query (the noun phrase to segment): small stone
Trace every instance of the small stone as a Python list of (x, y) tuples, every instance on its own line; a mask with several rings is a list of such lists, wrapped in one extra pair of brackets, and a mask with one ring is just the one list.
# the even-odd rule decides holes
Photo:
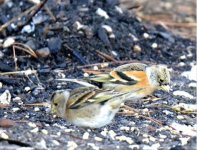
[(52, 140), (53, 144), (57, 145), (58, 146), (61, 144), (56, 140)]
[(83, 28), (85, 26), (83, 25), (78, 21), (76, 21), (73, 25), (73, 26), (75, 30), (79, 30)]
[(75, 130), (71, 129), (64, 129), (64, 132), (69, 133), (69, 132), (73, 132)]
[(33, 128), (37, 127), (37, 125), (35, 123), (29, 122), (28, 125), (29, 126)]
[(37, 48), (36, 41), (34, 40), (30, 40), (26, 42), (26, 45), (30, 47), (31, 49), (36, 50)]
[(3, 46), (3, 48), (7, 48), (11, 46), (15, 43), (15, 39), (11, 37), (9, 37), (4, 41)]
[(134, 142), (130, 137), (122, 136), (116, 136), (116, 140), (123, 141), (125, 141), (129, 144), (133, 144)]
[(159, 149), (160, 145), (159, 143), (154, 143), (156, 144), (151, 145), (151, 149), (154, 150), (155, 150)]
[(193, 82), (191, 82), (191, 84), (190, 82), (188, 86), (191, 88), (197, 88), (197, 83)]
[(93, 69), (94, 70), (98, 70), (99, 69), (98, 66), (94, 66)]
[(25, 87), (24, 90), (25, 91), (27, 92), (31, 90), (31, 88), (29, 87)]
[(167, 138), (167, 136), (162, 134), (159, 134), (159, 137), (163, 139)]
[[(4, 56), (4, 54), (1, 50), (0, 52), (0, 58), (1, 60)], [(1, 45), (1, 44), (0, 43), (0, 45)]]
[(35, 107), (34, 110), (36, 112), (41, 110), (37, 107)]
[(43, 138), (38, 142), (36, 143), (36, 147), (40, 149), (47, 149), (46, 142)]
[(150, 142), (148, 138), (144, 138), (143, 140), (142, 138), (142, 142), (147, 143), (149, 143)]
[(35, 31), (35, 25), (34, 24), (30, 24), (25, 26), (24, 26), (21, 31), (21, 33), (28, 33), (29, 34)]
[(119, 128), (121, 129), (119, 130), (129, 131), (130, 129), (130, 127), (123, 126)]
[(150, 37), (148, 33), (144, 33), (143, 36), (146, 40), (147, 39)]
[(184, 60), (187, 58), (185, 57), (187, 56), (183, 55), (179, 57), (179, 59)]
[(117, 57), (118, 56), (117, 52), (112, 50), (111, 52), (113, 56)]
[(84, 73), (83, 76), (85, 77), (89, 77), (89, 74), (88, 73)]
[(108, 25), (102, 25), (101, 27), (105, 29), (108, 33), (112, 33), (113, 32), (112, 28)]
[(44, 47), (46, 48), (43, 48), (36, 50), (36, 53), (39, 57), (44, 58), (48, 57), (50, 53), (50, 51), (48, 47)]
[(102, 63), (101, 66), (101, 68), (104, 68), (109, 66), (109, 63)]
[(187, 138), (179, 138), (181, 142), (181, 143), (183, 146), (187, 144), (189, 139), (191, 138), (189, 137), (185, 137)]
[(177, 118), (177, 119), (181, 120), (185, 119), (182, 115), (178, 115)]
[(79, 146), (73, 141), (68, 141), (67, 144), (67, 149), (69, 150), (73, 150), (77, 148)]
[(90, 147), (94, 150), (99, 150), (99, 146), (98, 148), (94, 143), (88, 143), (88, 146), (92, 146)]
[(154, 43), (150, 46), (154, 49), (158, 47), (158, 44), (156, 43)]
[(96, 136), (94, 139), (97, 141), (101, 142), (103, 139), (99, 137)]
[(1, 130), (0, 133), (0, 137), (4, 139), (9, 139), (9, 136), (5, 133), (3, 133), (5, 132)]
[(166, 110), (161, 111), (166, 115), (172, 115), (173, 113), (173, 112)]
[(39, 130), (39, 128), (37, 127), (31, 130), (30, 131), (30, 132), (35, 133), (37, 133)]
[(53, 37), (47, 40), (49, 50), (50, 50), (49, 54), (47, 56), (51, 53), (56, 53), (60, 51), (62, 47), (62, 39), (59, 37)]
[(107, 12), (100, 8), (99, 7), (96, 11), (96, 14), (100, 16), (106, 18), (104, 19), (109, 19), (109, 17), (107, 13)]
[(86, 132), (84, 133), (82, 138), (85, 140), (89, 139), (89, 134), (90, 133)]
[(47, 21), (48, 17), (48, 16), (42, 14), (38, 14), (36, 15), (32, 18), (33, 24), (37, 25), (42, 23), (46, 21)]
[(180, 62), (180, 64), (179, 62), (177, 66), (182, 67), (186, 65), (184, 62)]
[(178, 96), (182, 96), (187, 98), (192, 99), (195, 97), (189, 93), (185, 91), (181, 91), (177, 90), (178, 91), (174, 91), (173, 94), (173, 95)]
[(18, 107), (17, 107), (11, 109), (13, 110), (11, 111), (16, 112), (20, 110)]
[(114, 141), (116, 134), (113, 130), (109, 130), (108, 135), (109, 133), (109, 135)]
[(100, 133), (102, 134), (100, 135), (107, 136), (108, 131), (105, 127), (104, 130)]
[(129, 145), (129, 149), (130, 148), (133, 150), (139, 150), (140, 148), (140, 146), (136, 144), (137, 145)]
[(41, 132), (46, 135), (48, 135), (48, 131), (46, 129), (42, 129)]
[(123, 12), (121, 8), (117, 6), (115, 6), (115, 9), (118, 13), (123, 14)]
[(142, 51), (141, 47), (138, 45), (134, 45), (133, 49), (134, 51), (134, 52), (138, 53)]
[(4, 93), (3, 92), (0, 96), (0, 104), (8, 104), (9, 105), (11, 101), (11, 95), (9, 91), (10, 90), (5, 90)]
[(157, 139), (152, 136), (149, 136), (150, 141), (155, 142), (156, 140)]
[(3, 87), (3, 83), (1, 81), (0, 83), (0, 88), (2, 88)]

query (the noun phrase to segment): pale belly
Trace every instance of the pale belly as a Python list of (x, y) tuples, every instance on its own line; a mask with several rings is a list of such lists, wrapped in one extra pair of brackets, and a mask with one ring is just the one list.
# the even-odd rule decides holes
[(72, 123), (78, 126), (92, 128), (99, 128), (104, 126), (110, 124), (115, 115), (118, 110), (119, 109), (114, 110), (113, 111), (109, 105), (103, 105), (101, 108), (99, 113), (95, 114), (94, 114), (90, 117), (91, 116), (87, 117), (82, 117), (84, 118), (80, 117), (73, 119), (75, 120), (69, 121)]

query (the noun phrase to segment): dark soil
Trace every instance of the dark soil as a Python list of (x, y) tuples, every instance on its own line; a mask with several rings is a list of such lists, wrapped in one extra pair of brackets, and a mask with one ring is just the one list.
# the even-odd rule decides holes
[[(156, 148), (173, 149), (190, 149), (195, 148), (196, 140), (192, 130), (196, 130), (195, 113), (182, 114), (173, 110), (172, 106), (180, 103), (195, 104), (196, 93), (194, 88), (187, 86), (192, 82), (197, 83), (182, 76), (180, 73), (191, 70), (191, 63), (195, 62), (195, 53), (196, 45), (195, 41), (178, 36), (159, 25), (154, 26), (149, 24), (148, 25), (136, 18), (134, 13), (125, 12), (121, 13), (108, 1), (104, 2), (100, 1), (91, 3), (87, 0), (75, 1), (51, 1), (47, 2), (47, 6), (55, 16), (56, 21), (42, 8), (31, 23), (36, 28), (30, 33), (24, 33), (19, 26), (27, 20), (27, 16), (16, 21), (2, 32), (0, 34), (0, 82), (2, 86), (0, 89), (0, 94), (9, 89), (12, 96), (11, 104), (9, 107), (0, 109), (0, 117), (10, 119), (16, 121), (16, 124), (9, 128), (0, 128), (0, 149), (15, 149), (19, 147), (30, 147), (38, 149), (52, 149), (69, 148), (71, 149), (77, 145), (77, 149), (126, 149), (130, 148), (143, 149), (152, 149)], [(137, 117), (137, 115), (131, 116), (117, 115), (111, 124), (100, 129), (83, 129), (70, 124), (63, 119), (53, 118), (47, 107), (27, 106), (22, 104), (32, 104), (37, 103), (50, 102), (50, 95), (55, 90), (73, 88), (79, 86), (68, 83), (63, 83), (53, 80), (64, 77), (69, 78), (79, 78), (83, 77), (85, 69), (92, 69), (96, 66), (100, 69), (100, 65), (92, 65), (93, 64), (108, 62), (110, 68), (123, 64), (123, 61), (130, 62), (135, 62), (137, 61), (148, 64), (165, 64), (171, 69), (172, 79), (172, 89), (170, 93), (156, 92), (155, 96), (161, 98), (161, 100), (136, 103), (127, 103), (128, 106), (133, 107), (141, 113), (150, 118)], [(38, 72), (29, 75), (21, 74), (2, 75), (2, 73), (16, 71), (13, 57), (12, 46), (7, 48), (3, 47), (3, 43), (9, 37), (14, 37), (16, 42), (28, 45), (37, 53), (43, 48), (47, 55), (45, 58), (40, 57), (36, 58), (31, 57), (24, 51), (17, 49), (16, 52), (18, 71), (32, 69)], [(33, 5), (32, 3), (25, 1), (18, 1), (14, 0), (7, 3), (0, 5), (0, 23), (1, 25), (20, 14)], [(186, 91), (195, 97), (190, 99), (186, 97), (176, 96), (172, 93), (177, 90)], [(109, 16), (108, 20), (96, 14), (98, 8), (105, 10)], [(173, 123), (184, 125), (188, 133), (184, 131), (170, 128)], [(109, 25), (112, 29), (112, 33), (108, 33), (101, 25)], [(82, 138), (85, 132), (89, 132), (89, 139), (86, 140)], [(111, 58), (101, 56), (98, 52), (106, 53)], [(163, 123), (160, 125), (149, 118), (157, 119)], [(36, 17), (41, 17), (40, 23), (35, 24)], [(78, 30), (77, 21), (84, 26)], [(127, 140), (119, 140), (119, 136), (125, 136)], [(3, 133), (8, 135), (9, 139), (4, 139)], [(95, 137), (101, 137), (102, 141), (95, 139)], [(141, 49), (134, 49), (137, 44)], [(102, 134), (106, 129), (107, 135)], [(116, 36), (110, 38), (111, 34)], [(113, 138), (113, 131), (116, 135)], [(125, 127), (130, 127), (126, 131)], [(182, 142), (186, 139), (186, 143)], [(190, 127), (192, 131), (190, 134)], [(128, 140), (130, 138), (132, 142)]]

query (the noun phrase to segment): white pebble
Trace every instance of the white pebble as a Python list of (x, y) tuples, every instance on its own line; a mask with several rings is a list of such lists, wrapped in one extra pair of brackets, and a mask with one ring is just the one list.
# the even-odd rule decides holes
[(22, 28), (21, 33), (29, 33), (27, 34), (34, 32), (35, 28), (35, 25), (33, 24), (29, 25), (27, 25)]
[(112, 33), (113, 31), (111, 27), (112, 26), (106, 25), (102, 25), (102, 29), (103, 27), (108, 33)]
[(75, 130), (71, 129), (65, 129), (64, 132), (69, 133), (69, 132), (73, 132)]
[(20, 110), (18, 107), (17, 107), (11, 109), (13, 110), (11, 111), (16, 112)]
[(140, 46), (138, 45), (134, 45), (133, 49), (135, 53), (136, 52), (141, 52), (142, 50)]
[(151, 149), (154, 150), (158, 150), (160, 146), (160, 144), (158, 143), (154, 143), (156, 144), (151, 145)]
[(154, 47), (154, 49), (158, 47), (158, 44), (157, 43), (153, 43), (151, 46), (153, 49)]
[(90, 133), (86, 132), (84, 133), (82, 138), (85, 140), (89, 139), (89, 134)]
[(9, 91), (10, 90), (5, 90), (4, 93), (3, 92), (0, 96), (0, 104), (8, 104), (9, 105), (11, 101), (11, 95)]
[(109, 133), (109, 135), (114, 141), (116, 134), (113, 130), (109, 130), (108, 135)]
[(58, 146), (61, 144), (56, 140), (52, 140), (53, 144), (57, 145)]
[(28, 125), (29, 126), (33, 128), (37, 127), (37, 125), (35, 123), (31, 122), (29, 122)]
[(109, 17), (107, 13), (107, 12), (100, 8), (99, 7), (96, 11), (96, 14), (100, 16), (106, 18), (104, 19), (109, 19)]
[(88, 146), (92, 146), (90, 147), (94, 150), (99, 150), (99, 147), (97, 146), (93, 143), (88, 143)]
[(73, 150), (77, 148), (79, 146), (73, 141), (68, 141), (67, 144), (67, 149), (69, 150)]
[(11, 46), (15, 43), (15, 39), (11, 37), (9, 37), (4, 41), (3, 46), (3, 48), (6, 48)]
[(173, 113), (173, 112), (166, 110), (161, 111), (166, 115), (172, 115)]
[(118, 13), (123, 14), (123, 12), (121, 8), (117, 6), (115, 6), (115, 9)]
[(130, 129), (130, 127), (124, 126), (123, 126), (119, 128), (121, 129), (119, 130), (129, 131)]
[(25, 87), (24, 90), (25, 91), (27, 92), (31, 90), (31, 88), (29, 87)]
[(190, 71), (186, 71), (181, 74), (183, 76), (184, 76), (190, 80), (192, 80), (197, 81), (197, 65), (192, 65), (192, 67)]
[(41, 132), (46, 135), (48, 134), (48, 131), (46, 129), (42, 129)]
[(149, 38), (149, 34), (148, 33), (144, 33), (143, 36), (146, 40), (147, 39)]
[(140, 149), (140, 146), (136, 144), (137, 145), (129, 145), (129, 148), (133, 150), (135, 149), (136, 150)]
[(178, 114), (177, 119), (181, 120), (185, 119), (184, 116), (180, 115), (179, 116)]
[(156, 140), (157, 139), (152, 136), (149, 136), (150, 141), (151, 141), (155, 142)]
[(34, 110), (35, 112), (40, 111), (39, 107), (35, 107)]
[(93, 69), (94, 70), (98, 70), (99, 69), (98, 66), (94, 66)]
[(114, 39), (116, 38), (115, 34), (111, 33), (109, 36), (109, 38)]
[(188, 86), (192, 88), (197, 88), (197, 83), (193, 82), (191, 82)]
[(167, 136), (162, 134), (159, 134), (159, 137), (163, 139), (167, 138)]
[(103, 131), (101, 131), (101, 135), (106, 136), (107, 136), (108, 131), (105, 127)]
[(88, 73), (84, 73), (83, 76), (85, 77), (89, 77), (89, 74)]
[(83, 25), (78, 21), (77, 21), (72, 25), (78, 30), (79, 30), (85, 26)]
[(101, 68), (104, 68), (109, 66), (109, 63), (102, 63), (101, 66)]
[(149, 139), (148, 138), (144, 138), (143, 140), (142, 138), (142, 142), (147, 143), (149, 143)]
[(37, 127), (31, 130), (30, 131), (30, 132), (35, 133), (37, 133), (39, 130), (39, 128)]
[(185, 66), (186, 64), (184, 62), (180, 62), (179, 64), (178, 62), (178, 66), (181, 67)]
[(9, 137), (4, 131), (0, 130), (0, 137), (4, 139), (9, 139)]
[(43, 138), (38, 142), (36, 144), (37, 148), (42, 149), (47, 149), (46, 142)]
[(178, 91), (174, 91), (173, 94), (173, 95), (178, 96), (182, 96), (187, 98), (192, 99), (195, 97), (189, 93), (185, 91), (181, 91), (177, 90)]
[(96, 136), (94, 139), (97, 141), (101, 142), (103, 139), (99, 137)]
[(189, 139), (190, 139), (190, 137), (186, 137), (184, 138), (179, 138), (181, 142), (182, 145), (186, 145), (187, 144)]
[(179, 59), (184, 60), (187, 58), (185, 57), (187, 56), (183, 55), (179, 57)]

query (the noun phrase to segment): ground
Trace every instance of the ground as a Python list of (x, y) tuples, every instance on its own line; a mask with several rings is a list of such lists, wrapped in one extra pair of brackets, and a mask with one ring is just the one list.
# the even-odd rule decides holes
[[(190, 30), (183, 30), (185, 36), (179, 35), (180, 28), (169, 28), (161, 24), (156, 24), (151, 20), (147, 23), (147, 15), (152, 15), (157, 7), (152, 2), (153, 11), (150, 11), (151, 3), (147, 6), (147, 1), (141, 4), (143, 8), (139, 10), (122, 11), (120, 8), (121, 4), (113, 4), (110, 0), (94, 2), (88, 1), (48, 1), (40, 11), (32, 18), (32, 13), (22, 13), (27, 10), (35, 10), (40, 7), (34, 7), (32, 2), (23, 1), (21, 2), (12, 0), (0, 5), (0, 24), (2, 25), (9, 21), (13, 18), (17, 18), (8, 25), (4, 29), (0, 28), (0, 90), (1, 96), (0, 102), (3, 98), (2, 93), (7, 92), (7, 96), (11, 93), (11, 101), (8, 106), (4, 105), (0, 105), (0, 149), (15, 149), (20, 147), (24, 147), (32, 149), (58, 149), (62, 148), (77, 149), (156, 149), (160, 148), (169, 149), (195, 149), (196, 145), (196, 133), (197, 127), (195, 119), (196, 117), (196, 95), (195, 91), (196, 87), (196, 71), (195, 54), (196, 44)], [(98, 129), (84, 129), (70, 124), (63, 119), (55, 118), (50, 114), (50, 109), (43, 104), (50, 103), (50, 96), (54, 90), (73, 88), (80, 86), (54, 80), (61, 78), (80, 78), (87, 74), (92, 74), (115, 67), (122, 64), (131, 62), (140, 62), (148, 64), (163, 64), (167, 65), (171, 73), (171, 89), (170, 93), (158, 91), (152, 97), (148, 97), (138, 102), (127, 102), (126, 105), (132, 108), (135, 108), (134, 112), (129, 110), (124, 114), (117, 114), (112, 123), (105, 127)], [(170, 4), (164, 5), (168, 1), (161, 1), (163, 6), (160, 10), (164, 12), (168, 9)], [(184, 10), (187, 8), (195, 9), (193, 2), (188, 0)], [(103, 13), (98, 13), (99, 8), (103, 9), (107, 14)], [(171, 6), (181, 6), (174, 1)], [(184, 21), (185, 16), (178, 16)], [(23, 14), (24, 14), (20, 19), (16, 16)], [(176, 13), (176, 9), (168, 13)], [(193, 19), (195, 22), (195, 16), (189, 16)], [(36, 105), (36, 103), (41, 103), (41, 105)], [(27, 21), (29, 17), (31, 21)], [(125, 112), (125, 108), (121, 111)]]

